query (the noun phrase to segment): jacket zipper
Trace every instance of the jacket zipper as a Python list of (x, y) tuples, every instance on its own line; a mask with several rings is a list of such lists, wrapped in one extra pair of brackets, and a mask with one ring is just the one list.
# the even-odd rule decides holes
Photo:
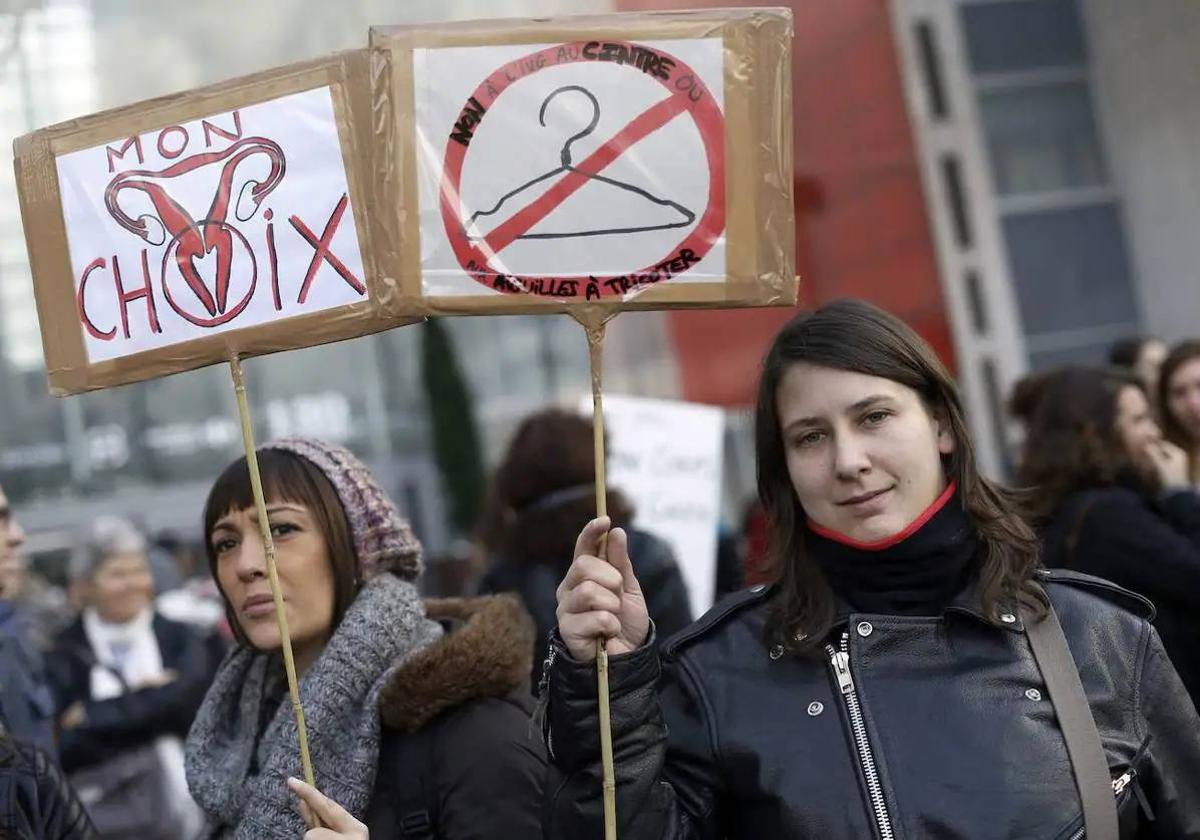
[[(1112, 786), (1115, 797), (1119, 797), (1130, 783), (1137, 775), (1136, 771), (1131, 768), (1118, 778), (1112, 781)], [(1080, 827), (1068, 840), (1083, 840), (1086, 835), (1086, 827)]]
[(542, 673), (539, 680), (538, 693), (533, 720), (544, 735), (548, 754), (553, 760), (554, 754), (552, 739), (552, 732), (547, 724), (548, 717), (549, 691), (553, 665), (555, 661), (557, 652), (555, 631), (551, 631), (549, 636), (548, 653), (543, 663)]
[(839, 650), (829, 644), (825, 646), (830, 659), (839, 688), (849, 715), (860, 766), (865, 778), (876, 824), (883, 840), (894, 840), (894, 835), (871, 747), (868, 737), (857, 691), (849, 668), (849, 633), (843, 633)]

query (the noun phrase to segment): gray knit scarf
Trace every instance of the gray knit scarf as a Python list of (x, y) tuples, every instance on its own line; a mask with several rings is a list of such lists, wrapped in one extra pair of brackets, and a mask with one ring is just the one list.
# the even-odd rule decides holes
[[(302, 777), (296, 722), (286, 692), (280, 656), (240, 647), (226, 657), (196, 717), (186, 743), (186, 775), (192, 795), (208, 816), (208, 838), (215, 840), (298, 840), (306, 829), (284, 780), (289, 776)], [(414, 585), (384, 573), (366, 583), (318, 659), (301, 678), (299, 685), (317, 787), (361, 820), (369, 807), (378, 765), (381, 731), (378, 697), (392, 670), (440, 637), (442, 627), (427, 618)], [(261, 738), (256, 741), (265, 704), (277, 701), (282, 690), (284, 696)]]

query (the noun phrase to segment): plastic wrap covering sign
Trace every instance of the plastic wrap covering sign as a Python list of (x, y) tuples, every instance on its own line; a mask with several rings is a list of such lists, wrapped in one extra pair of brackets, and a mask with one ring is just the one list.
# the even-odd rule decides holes
[(414, 50), (423, 294), (432, 297), (478, 296), (483, 286), (492, 294), (530, 295), (570, 302), (629, 299), (643, 289), (663, 283), (720, 283), (725, 281), (725, 129), (723, 111), (724, 46), (720, 38), (636, 41), (599, 39), (540, 45), (447, 47)]
[(175, 344), (208, 335), (358, 302), (368, 296), (329, 88), (319, 88), (248, 106), (141, 135), (59, 156), (56, 162), (78, 310), (88, 360), (94, 363)]

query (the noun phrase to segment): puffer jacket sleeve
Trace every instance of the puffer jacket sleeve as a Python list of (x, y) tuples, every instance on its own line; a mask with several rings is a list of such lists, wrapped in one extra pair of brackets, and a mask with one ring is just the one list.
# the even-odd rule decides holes
[(41, 750), (31, 745), (12, 741), (5, 734), (0, 734), (0, 838), (34, 837), (43, 840), (99, 840), (97, 834), (83, 806), (70, 786), (62, 770)]
[(84, 807), (69, 784), (62, 771), (43, 753), (38, 750), (36, 762), (40, 798), (44, 809), (42, 815), (43, 823), (41, 836), (49, 840), (91, 840), (99, 837), (94, 828)]
[(1138, 693), (1141, 716), (1146, 728), (1147, 744), (1146, 770), (1139, 773), (1139, 780), (1156, 818), (1149, 825), (1150, 836), (1158, 840), (1200, 840), (1200, 757), (1200, 717), (1169, 659), (1155, 630), (1148, 627), (1144, 660)]
[[(618, 834), (625, 840), (714, 840), (719, 837), (717, 764), (703, 696), (686, 664), (671, 656), (661, 659), (652, 638), (641, 649), (609, 660), (610, 704), (615, 770)], [(546, 731), (552, 760), (547, 790), (546, 839), (561, 840), (603, 836), (602, 780), (595, 665), (572, 660), (560, 641), (554, 640), (556, 656), (550, 673)]]

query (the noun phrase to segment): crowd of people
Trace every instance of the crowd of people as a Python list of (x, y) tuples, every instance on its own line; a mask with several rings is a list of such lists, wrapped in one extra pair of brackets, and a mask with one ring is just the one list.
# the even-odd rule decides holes
[[(103, 516), (81, 538), (69, 567), (69, 619), (47, 632), (30, 604), (22, 528), (0, 488), (0, 837), (470, 840), (602, 837), (605, 807), (594, 658), (601, 639), (609, 657), (617, 820), (625, 840), (736, 840), (764, 838), (1200, 838), (1200, 363), (1200, 341), (1133, 340), (1116, 345), (1107, 365), (1041, 371), (1018, 384), (1009, 407), (1024, 429), (1017, 473), (1008, 487), (980, 474), (956, 383), (928, 345), (900, 321), (871, 305), (846, 300), (795, 317), (776, 337), (763, 364), (755, 416), (759, 506), (747, 515), (744, 546), (722, 541), (717, 606), (695, 621), (680, 566), (667, 543), (635, 525), (633, 504), (613, 488), (604, 519), (595, 516), (592, 420), (557, 408), (536, 412), (521, 423), (495, 471), (474, 543), (482, 567), (469, 597), (424, 598), (422, 547), (389, 495), (359, 458), (341, 446), (299, 437), (268, 443), (257, 452), (301, 708), (294, 708), (248, 463), (240, 457), (216, 476), (202, 512), (203, 580), (166, 582), (144, 533), (127, 520)], [(301, 742), (311, 759), (315, 788), (302, 782)]]

